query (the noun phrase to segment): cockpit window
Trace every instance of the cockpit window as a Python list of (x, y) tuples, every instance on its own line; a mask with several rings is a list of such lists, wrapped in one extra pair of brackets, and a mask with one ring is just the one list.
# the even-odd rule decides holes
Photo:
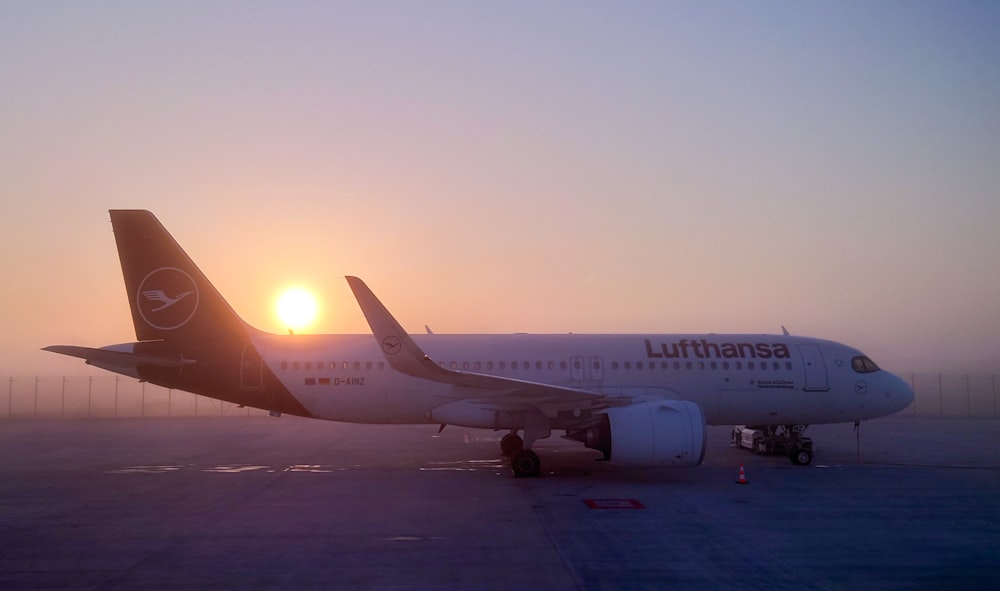
[(869, 373), (879, 371), (879, 368), (872, 360), (865, 356), (860, 356), (852, 358), (852, 368), (859, 373)]

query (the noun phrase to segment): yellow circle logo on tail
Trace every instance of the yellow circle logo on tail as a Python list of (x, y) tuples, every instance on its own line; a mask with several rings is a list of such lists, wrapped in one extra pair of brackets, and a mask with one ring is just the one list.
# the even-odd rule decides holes
[(192, 277), (182, 270), (174, 267), (163, 267), (152, 271), (141, 281), (135, 297), (138, 311), (143, 320), (152, 327), (161, 330), (173, 330), (184, 326), (195, 314), (199, 301), (198, 288)]

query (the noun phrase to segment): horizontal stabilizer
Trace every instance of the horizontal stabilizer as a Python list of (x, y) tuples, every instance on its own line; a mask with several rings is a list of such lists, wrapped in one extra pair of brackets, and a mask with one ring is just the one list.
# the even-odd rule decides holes
[(113, 346), (116, 348), (94, 348), (66, 345), (45, 346), (42, 350), (85, 359), (88, 364), (106, 368), (110, 366), (120, 368), (147, 366), (170, 368), (179, 368), (190, 365), (195, 364), (195, 360), (155, 355), (141, 354), (118, 350), (121, 346)]

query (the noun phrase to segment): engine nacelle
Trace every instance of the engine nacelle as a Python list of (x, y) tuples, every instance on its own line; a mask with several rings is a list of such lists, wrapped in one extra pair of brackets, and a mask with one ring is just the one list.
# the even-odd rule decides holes
[(583, 442), (587, 447), (601, 451), (614, 464), (630, 467), (687, 467), (700, 465), (703, 460), (707, 434), (703, 413), (698, 405), (689, 401), (662, 400), (609, 409), (597, 426), (567, 434), (570, 438)]

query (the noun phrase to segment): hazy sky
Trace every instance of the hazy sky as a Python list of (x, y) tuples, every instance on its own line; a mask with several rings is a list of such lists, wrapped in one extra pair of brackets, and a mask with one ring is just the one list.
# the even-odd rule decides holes
[(0, 254), (5, 276), (0, 293), (0, 375), (88, 372), (79, 361), (37, 351), (47, 344), (103, 345), (134, 340), (107, 208), (152, 209), (247, 322), (282, 333), (273, 308), (278, 293), (292, 283), (308, 287), (322, 300), (315, 332), (369, 332), (342, 275), (359, 274), (410, 331), (476, 332), (780, 332), (780, 328), (857, 345), (883, 366), (901, 371), (1000, 370), (1000, 4), (993, 2), (177, 2), (0, 2)]

